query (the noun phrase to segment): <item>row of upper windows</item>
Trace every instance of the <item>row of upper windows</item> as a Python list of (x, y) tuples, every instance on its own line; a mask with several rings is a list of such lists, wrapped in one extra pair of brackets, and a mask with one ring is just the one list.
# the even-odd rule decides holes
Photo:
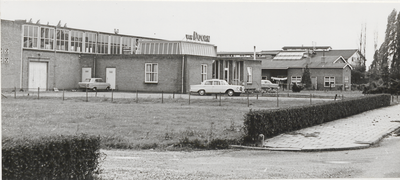
[(114, 35), (100, 34), (96, 33), (72, 30), (61, 29), (57, 29), (49, 27), (43, 27), (28, 25), (23, 25), (23, 47), (26, 48), (38, 49), (66, 51), (71, 52), (92, 53), (109, 54), (135, 54), (138, 46), (139, 39), (130, 37), (126, 37)]

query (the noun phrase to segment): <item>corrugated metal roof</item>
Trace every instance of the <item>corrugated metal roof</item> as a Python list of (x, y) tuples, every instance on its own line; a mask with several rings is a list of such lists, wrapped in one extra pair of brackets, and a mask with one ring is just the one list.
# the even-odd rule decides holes
[(184, 41), (140, 41), (139, 50), (138, 49), (138, 54), (181, 54), (194, 55), (205, 56), (216, 57), (216, 46), (215, 46), (211, 44), (199, 43)]

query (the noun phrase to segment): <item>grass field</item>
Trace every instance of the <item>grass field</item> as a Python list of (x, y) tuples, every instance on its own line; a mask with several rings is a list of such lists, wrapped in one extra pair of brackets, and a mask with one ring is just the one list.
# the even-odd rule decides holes
[[(16, 98), (2, 98), (2, 136), (23, 137), (36, 137), (54, 135), (66, 135), (80, 133), (101, 135), (103, 148), (107, 147), (120, 148), (164, 148), (186, 137), (194, 139), (206, 140), (210, 138), (239, 139), (242, 135), (243, 115), (251, 109), (277, 109), (276, 98), (258, 100), (254, 98), (250, 100), (250, 107), (247, 107), (247, 99), (242, 97), (228, 98), (223, 96), (219, 107), (220, 99), (192, 99), (190, 106), (186, 99), (179, 98), (173, 99), (167, 97), (162, 105), (158, 99), (151, 98), (141, 99), (141, 103), (137, 103), (132, 99), (117, 99), (112, 102), (107, 98), (91, 98), (89, 102), (85, 102), (85, 98), (68, 98), (63, 101), (58, 98), (50, 97), (43, 97), (39, 99), (32, 97), (20, 97)], [(309, 98), (280, 98), (279, 103), (279, 108), (310, 104)], [(333, 99), (319, 99), (312, 102), (319, 103)]]

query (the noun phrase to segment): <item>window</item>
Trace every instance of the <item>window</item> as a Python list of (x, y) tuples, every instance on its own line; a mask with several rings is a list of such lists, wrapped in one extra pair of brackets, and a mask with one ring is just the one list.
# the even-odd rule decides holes
[(292, 76), (291, 78), (291, 82), (294, 83), (298, 84), (301, 83), (301, 78), (302, 80), (301, 76)]
[(206, 64), (202, 64), (201, 67), (201, 82), (205, 81), (206, 79), (207, 81), (207, 65)]
[(83, 35), (83, 32), (77, 31), (71, 31), (71, 42), (70, 51), (78, 52), (82, 52)]
[(98, 49), (98, 53), (104, 54), (108, 54), (108, 35), (106, 35), (100, 34), (98, 38), (98, 46), (97, 51)]
[(213, 85), (220, 85), (220, 81), (213, 81)]
[(206, 85), (212, 85), (212, 81), (207, 81), (203, 84)]
[(252, 83), (252, 67), (247, 67), (247, 83)]
[(46, 49), (53, 50), (54, 48), (54, 44), (55, 30), (52, 28), (45, 27), (41, 27), (41, 33), (40, 40), (41, 38), (40, 45), (40, 49)]
[(85, 50), (86, 48), (85, 52), (88, 53), (95, 53), (96, 51), (95, 52), (96, 42), (96, 37), (97, 37), (95, 33), (85, 33)]
[(38, 26), (30, 26), (24, 25), (24, 29), (23, 27), (24, 33), (24, 42), (23, 47), (28, 48), (38, 48), (39, 28)]
[(111, 50), (110, 54), (120, 54), (120, 37), (118, 36), (111, 36), (111, 48), (110, 52)]
[(122, 53), (125, 54), (133, 54), (131, 53), (132, 51), (132, 38), (124, 37), (122, 37)]
[(69, 32), (68, 30), (64, 30), (60, 29), (61, 30), (57, 30), (57, 44), (56, 49), (59, 50), (68, 51), (69, 37)]
[(345, 83), (349, 83), (349, 77), (347, 75), (345, 78), (345, 82), (344, 80)]
[(145, 66), (145, 82), (148, 83), (158, 83), (158, 64), (156, 63), (146, 63)]
[(324, 87), (335, 87), (335, 77), (324, 77)]

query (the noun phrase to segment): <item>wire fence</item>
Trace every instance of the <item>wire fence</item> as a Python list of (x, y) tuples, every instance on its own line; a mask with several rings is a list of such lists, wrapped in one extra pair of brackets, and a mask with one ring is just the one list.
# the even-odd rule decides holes
[[(214, 105), (222, 106), (230, 105), (233, 103), (243, 106), (247, 105), (247, 107), (253, 106), (260, 107), (264, 107), (267, 102), (270, 107), (283, 107), (290, 106), (294, 99), (299, 99), (302, 101), (296, 101), (295, 105), (300, 105), (313, 104), (325, 101), (340, 100), (362, 96), (362, 94), (354, 95), (337, 94), (320, 92), (312, 93), (295, 93), (287, 91), (265, 92), (248, 92), (235, 96), (231, 97), (224, 93), (216, 93), (204, 96), (201, 96), (196, 93), (190, 93), (184, 94), (177, 92), (165, 91), (156, 92), (136, 91), (116, 91), (112, 89), (108, 91), (96, 91), (85, 89), (81, 90), (73, 89), (55, 89), (52, 91), (46, 91), (46, 89), (32, 89), (2, 88), (2, 98), (15, 98), (45, 99), (72, 100), (77, 100), (86, 102), (93, 101), (121, 103), (178, 103), (190, 105), (196, 104), (199, 105)], [(399, 103), (398, 95), (392, 95), (392, 103)]]

